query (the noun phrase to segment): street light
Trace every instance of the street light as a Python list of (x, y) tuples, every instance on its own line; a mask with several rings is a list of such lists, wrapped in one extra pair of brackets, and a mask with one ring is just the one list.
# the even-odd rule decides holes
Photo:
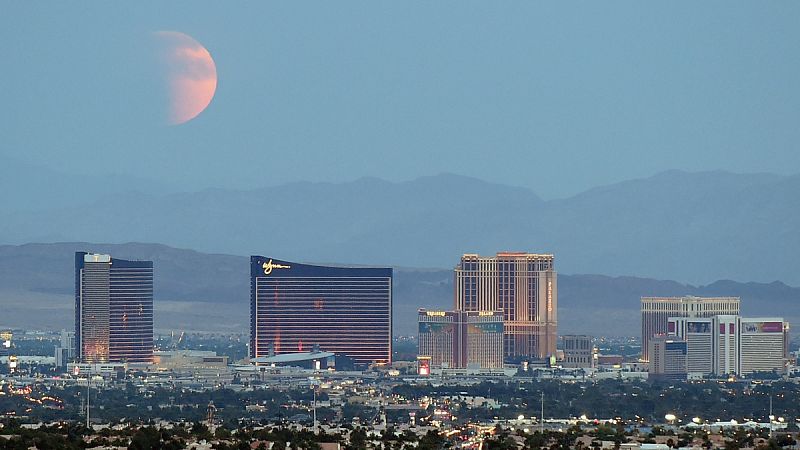
[(702, 423), (702, 419), (699, 417), (694, 417), (692, 420), (693, 423), (698, 424)]
[(666, 420), (671, 423), (673, 423), (676, 419), (676, 415), (671, 413), (669, 413), (665, 415), (665, 420)]

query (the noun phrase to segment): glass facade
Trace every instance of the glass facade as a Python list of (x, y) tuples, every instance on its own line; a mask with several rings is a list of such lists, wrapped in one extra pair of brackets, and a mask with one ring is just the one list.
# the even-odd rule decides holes
[(557, 326), (557, 275), (554, 269), (554, 255), (516, 252), (502, 252), (493, 257), (482, 257), (476, 254), (464, 254), (455, 269), (455, 309), (467, 311), (502, 311), (504, 316), (504, 351), (506, 358), (513, 359), (528, 357), (544, 358), (555, 354)]
[(75, 343), (77, 359), (89, 363), (114, 362), (146, 363), (152, 361), (153, 351), (153, 263), (149, 261), (131, 261), (112, 258), (108, 255), (92, 254), (78, 251), (75, 256)]
[(484, 369), (503, 368), (503, 335), (504, 327), (502, 311), (429, 311), (425, 309), (418, 309), (418, 356), (430, 358), (430, 367), (438, 369), (474, 367)]
[(368, 268), (334, 267), (306, 265), (259, 256), (251, 256), (251, 329), (250, 356), (254, 358), (279, 354), (309, 351), (316, 346), (324, 351), (337, 353), (351, 358), (357, 367), (363, 368), (372, 363), (386, 364), (391, 362), (392, 312), (392, 268)]

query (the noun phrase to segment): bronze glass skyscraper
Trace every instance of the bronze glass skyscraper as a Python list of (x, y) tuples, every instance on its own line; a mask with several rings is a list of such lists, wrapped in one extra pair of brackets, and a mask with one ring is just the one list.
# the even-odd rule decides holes
[(467, 311), (504, 311), (504, 349), (506, 357), (513, 358), (530, 356), (542, 358), (555, 354), (557, 334), (557, 282), (553, 255), (512, 252), (502, 252), (493, 257), (481, 257), (475, 254), (464, 254), (455, 270), (455, 309)]
[(391, 363), (392, 311), (392, 268), (362, 268), (315, 266), (290, 262), (259, 256), (251, 256), (251, 327), (250, 356), (255, 358), (275, 354), (309, 351), (317, 344), (321, 350), (344, 355), (352, 359), (357, 366), (363, 367), (373, 363)]
[(115, 362), (145, 363), (152, 361), (153, 349), (153, 263), (149, 261), (130, 261), (112, 258), (108, 255), (75, 252), (75, 342), (77, 359), (88, 363)]

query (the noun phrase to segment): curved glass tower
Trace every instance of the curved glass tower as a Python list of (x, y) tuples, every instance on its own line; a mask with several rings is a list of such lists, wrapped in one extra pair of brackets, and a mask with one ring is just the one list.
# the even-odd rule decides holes
[(250, 356), (254, 358), (278, 354), (308, 351), (317, 346), (322, 350), (344, 355), (352, 359), (357, 367), (365, 367), (372, 363), (386, 364), (391, 362), (392, 314), (392, 268), (331, 267), (301, 264), (260, 256), (251, 256), (251, 329)]

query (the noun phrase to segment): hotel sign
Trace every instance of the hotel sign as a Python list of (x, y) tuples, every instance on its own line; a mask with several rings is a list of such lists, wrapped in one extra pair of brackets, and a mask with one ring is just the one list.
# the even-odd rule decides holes
[(750, 334), (763, 333), (779, 333), (783, 332), (783, 322), (742, 322), (742, 332)]
[(292, 266), (273, 263), (273, 259), (271, 259), (267, 262), (263, 263), (262, 267), (265, 275), (270, 275), (274, 269), (290, 269), (291, 267)]

